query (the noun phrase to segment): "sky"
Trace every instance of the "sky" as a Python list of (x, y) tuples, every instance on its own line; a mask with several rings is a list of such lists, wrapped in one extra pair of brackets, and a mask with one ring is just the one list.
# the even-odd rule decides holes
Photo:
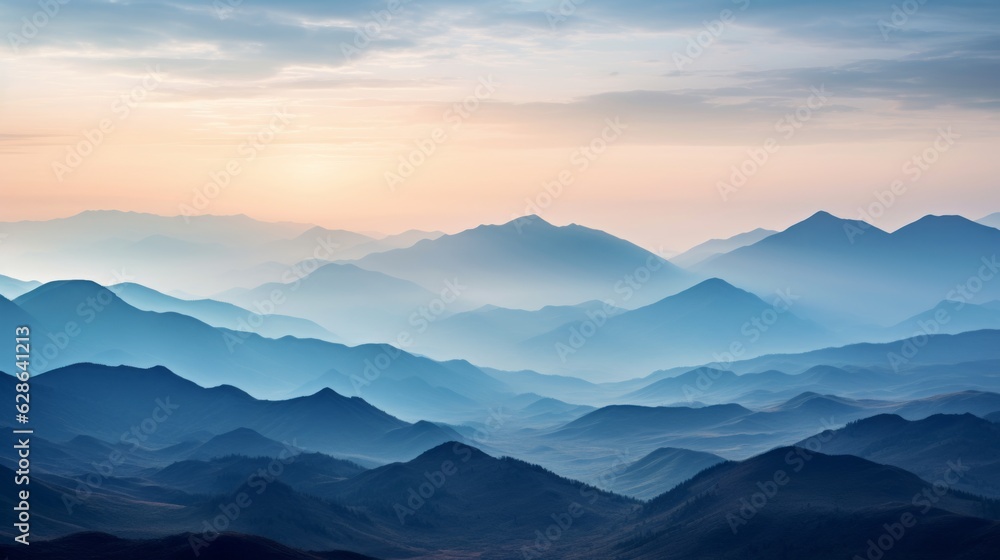
[(392, 233), (414, 228), (452, 232), (533, 212), (556, 224), (581, 223), (666, 252), (760, 227), (781, 229), (821, 209), (893, 230), (926, 214), (960, 214), (976, 219), (999, 210), (1000, 4), (992, 0), (940, 0), (805, 2), (786, 0), (596, 0), (459, 2), (455, 0), (133, 0), (1, 0), (0, 5), (0, 221), (62, 217), (90, 209), (118, 209), (162, 214), (246, 214), (262, 220), (307, 222), (335, 228)]

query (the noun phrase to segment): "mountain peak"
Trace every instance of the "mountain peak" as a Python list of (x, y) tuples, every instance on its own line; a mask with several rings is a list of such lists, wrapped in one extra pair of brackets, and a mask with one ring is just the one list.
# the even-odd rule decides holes
[(853, 226), (861, 229), (865, 231), (872, 230), (883, 231), (863, 221), (847, 219), (838, 217), (826, 211), (818, 211), (809, 217), (797, 223), (785, 230), (786, 232), (793, 231), (825, 231), (830, 228), (838, 228), (837, 234), (842, 235), (841, 229), (846, 226)]
[(840, 221), (841, 219), (826, 211), (821, 210), (816, 212), (803, 222), (825, 222)]
[(996, 235), (995, 228), (973, 221), (958, 215), (927, 215), (897, 230), (893, 235), (911, 235), (918, 234), (938, 237), (945, 233), (950, 232), (954, 233), (959, 232), (963, 234), (979, 232)]
[(699, 283), (684, 291), (680, 294), (702, 294), (721, 293), (731, 291), (743, 291), (726, 281), (716, 277), (712, 277)]
[(439, 462), (445, 460), (455, 460), (456, 457), (463, 462), (473, 459), (492, 459), (494, 458), (476, 448), (460, 442), (454, 441), (449, 441), (438, 445), (424, 452), (410, 462), (412, 463), (416, 462), (431, 461)]
[(514, 219), (506, 223), (500, 225), (499, 227), (515, 227), (519, 232), (524, 229), (533, 227), (542, 228), (555, 228), (557, 227), (536, 214), (529, 214)]
[(69, 309), (76, 309), (79, 304), (102, 293), (107, 292), (112, 301), (121, 301), (111, 291), (97, 283), (89, 280), (59, 280), (43, 284), (19, 297), (14, 301), (19, 305), (39, 299), (49, 306), (67, 305)]
[(324, 387), (312, 395), (305, 397), (311, 399), (335, 399), (337, 400), (346, 399), (348, 398), (335, 391), (329, 387)]
[[(703, 281), (691, 287), (676, 294), (667, 297), (647, 307), (654, 308), (686, 302), (703, 302), (725, 298), (732, 301), (749, 300), (759, 301), (758, 297), (721, 279), (713, 277)], [(632, 313), (641, 312), (643, 308), (629, 312)]]

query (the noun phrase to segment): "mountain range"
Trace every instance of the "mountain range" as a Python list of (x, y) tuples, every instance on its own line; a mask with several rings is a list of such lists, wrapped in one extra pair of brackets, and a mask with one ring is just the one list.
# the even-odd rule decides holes
[(801, 297), (800, 308), (808, 317), (844, 327), (871, 324), (889, 326), (934, 306), (942, 300), (958, 297), (960, 288), (985, 271), (975, 295), (966, 290), (965, 300), (977, 303), (996, 299), (1000, 294), (1000, 285), (985, 280), (996, 275), (995, 254), (1000, 244), (1000, 230), (957, 216), (927, 216), (890, 233), (864, 222), (840, 219), (825, 212), (818, 212), (809, 218), (758, 242), (702, 262), (692, 268), (697, 273), (724, 278), (759, 294), (787, 288)]

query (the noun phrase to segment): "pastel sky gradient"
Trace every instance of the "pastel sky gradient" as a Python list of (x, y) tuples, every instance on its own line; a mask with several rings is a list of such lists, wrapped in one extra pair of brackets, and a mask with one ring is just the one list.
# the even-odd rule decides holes
[[(976, 219), (1000, 209), (1000, 119), (1000, 4), (994, 0), (797, 2), (789, 0), (527, 1), (411, 0), (377, 26), (374, 11), (387, 11), (396, 2), (295, 0), (69, 0), (52, 16), (39, 17), (44, 2), (2, 0), (0, 10), (4, 43), (0, 48), (0, 221), (62, 217), (89, 209), (121, 209), (173, 215), (232, 160), (240, 161), (240, 171), (202, 212), (314, 223), (329, 227), (391, 233), (413, 228), (453, 231), (519, 216), (561, 172), (573, 182), (538, 212), (554, 224), (574, 222), (606, 230), (653, 248), (682, 249), (704, 240), (760, 227), (783, 228), (821, 208), (852, 219), (897, 179), (908, 188), (875, 223), (890, 231), (925, 214), (957, 213)], [(717, 186), (771, 137), (781, 147), (726, 201)], [(446, 137), (404, 183), (390, 189), (385, 175), (439, 127)], [(628, 127), (583, 171), (573, 153), (600, 135), (611, 118)], [(60, 174), (52, 168), (104, 121), (114, 127), (81, 163)], [(241, 145), (268, 125), (282, 108), (290, 121), (249, 162)], [(958, 136), (917, 179), (907, 161), (931, 147), (942, 129)], [(813, 105), (792, 135), (777, 129), (777, 122), (807, 105), (814, 89), (827, 91), (827, 101)], [(455, 118), (454, 105), (474, 97), (481, 79), (496, 84), (464, 118)], [(120, 100), (134, 90), (144, 97), (129, 107)], [(700, 36), (707, 45), (700, 54), (688, 46)]]

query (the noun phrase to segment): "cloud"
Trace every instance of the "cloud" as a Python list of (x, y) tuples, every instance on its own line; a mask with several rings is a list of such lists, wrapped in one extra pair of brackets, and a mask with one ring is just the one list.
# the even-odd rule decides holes
[[(993, 113), (1000, 104), (1000, 3), (982, 0), (927, 1), (903, 18), (893, 15), (894, 4), (859, 0), (817, 3), (785, 0), (489, 0), (472, 5), (458, 0), (410, 0), (394, 11), (388, 0), (118, 0), (73, 0), (15, 57), (3, 57), (81, 75), (134, 73), (159, 64), (171, 78), (157, 94), (172, 101), (286, 97), (317, 100), (327, 92), (353, 92), (375, 104), (429, 106), (445, 105), (479, 74), (497, 73), (505, 85), (478, 118), (500, 131), (535, 130), (534, 124), (551, 123), (555, 129), (582, 135), (605, 116), (621, 116), (636, 124), (629, 142), (751, 142), (783, 115), (801, 105), (811, 87), (826, 86), (836, 99), (822, 111), (832, 127), (813, 139), (843, 138), (845, 125), (867, 116), (880, 134), (904, 133), (911, 127), (898, 125), (905, 113), (951, 110)], [(693, 68), (676, 71), (670, 53), (725, 10), (735, 13), (735, 23)], [(35, 4), (0, 0), (0, 17), (12, 23), (32, 14)], [(879, 21), (895, 26), (886, 38)], [(822, 131), (826, 120), (811, 125)]]

